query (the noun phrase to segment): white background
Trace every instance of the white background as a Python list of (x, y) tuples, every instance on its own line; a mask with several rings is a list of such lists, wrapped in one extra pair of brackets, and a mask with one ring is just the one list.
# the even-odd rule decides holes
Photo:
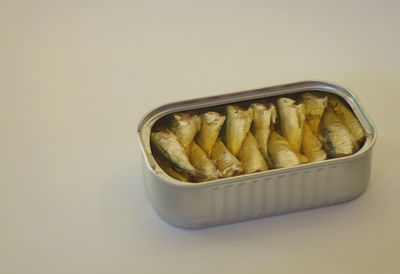
[[(400, 273), (400, 188), (399, 184), (400, 46), (400, 1), (139, 1), (0, 1), (0, 274), (23, 273), (258, 273)], [(140, 150), (136, 129), (139, 119), (152, 108), (168, 102), (293, 82), (303, 80), (329, 80), (355, 92), (377, 127), (378, 140), (374, 150), (371, 180), (367, 192), (356, 200), (340, 205), (201, 230), (179, 229), (164, 222), (155, 213), (146, 195), (141, 173)]]

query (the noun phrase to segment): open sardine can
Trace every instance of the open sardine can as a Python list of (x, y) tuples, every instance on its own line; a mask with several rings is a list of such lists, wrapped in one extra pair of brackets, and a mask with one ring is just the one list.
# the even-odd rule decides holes
[[(372, 149), (376, 139), (376, 131), (374, 126), (355, 95), (351, 92), (339, 86), (327, 82), (313, 81), (302, 82), (233, 93), (167, 104), (159, 107), (151, 111), (143, 117), (138, 126), (138, 132), (142, 150), (143, 175), (148, 195), (158, 215), (169, 223), (180, 227), (191, 228), (198, 228), (219, 225), (291, 212), (336, 204), (351, 200), (359, 196), (366, 190), (370, 177)], [(271, 169), (248, 174), (241, 174), (230, 177), (223, 177), (201, 182), (187, 182), (174, 178), (167, 174), (157, 161), (155, 157), (154, 149), (151, 144), (150, 137), (154, 126), (173, 113), (194, 112), (202, 112), (210, 110), (219, 110), (228, 105), (248, 105), (255, 102), (273, 102), (282, 97), (296, 98), (307, 91), (338, 98), (348, 107), (357, 119), (362, 127), (365, 135), (356, 152), (336, 158), (328, 158), (322, 161), (305, 163), (294, 166)]]

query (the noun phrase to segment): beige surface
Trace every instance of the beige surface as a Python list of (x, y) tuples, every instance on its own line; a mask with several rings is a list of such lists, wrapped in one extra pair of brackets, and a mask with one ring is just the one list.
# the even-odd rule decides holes
[[(83, 273), (399, 273), (400, 231), (399, 139), (400, 63), (400, 1), (199, 1), (191, 3), (184, 1), (0, 1), (0, 273)], [(136, 130), (137, 122), (145, 112), (165, 102), (292, 82), (307, 79), (328, 80), (348, 88), (356, 93), (377, 126), (378, 140), (374, 153), (370, 187), (362, 197), (346, 204), (203, 230), (182, 230), (166, 224), (155, 214), (147, 198), (141, 176), (140, 151)]]

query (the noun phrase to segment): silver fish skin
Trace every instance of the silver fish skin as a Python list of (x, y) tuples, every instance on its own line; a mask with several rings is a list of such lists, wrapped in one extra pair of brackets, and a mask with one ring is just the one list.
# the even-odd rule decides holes
[(218, 169), (222, 173), (222, 177), (226, 178), (227, 177), (231, 177), (240, 173), (243, 171), (242, 164), (229, 150), (220, 139), (217, 139), (217, 140), (213, 148), (213, 150), (211, 154), (211, 160), (215, 162)]
[(289, 98), (282, 97), (278, 99), (278, 110), (280, 122), (280, 125), (283, 137), (285, 137), (292, 147), (294, 151), (299, 152), (301, 147), (302, 135), (303, 126), (305, 119), (305, 109), (304, 104), (298, 104), (293, 100)]
[(301, 103), (304, 104), (305, 108), (305, 118), (311, 130), (314, 134), (314, 135), (318, 135), (318, 130), (320, 122), (320, 121), (328, 103), (328, 96), (320, 97), (308, 92), (301, 95)]
[(364, 130), (362, 126), (352, 111), (351, 111), (337, 98), (333, 96), (330, 96), (328, 102), (329, 106), (333, 109), (335, 113), (338, 117), (346, 126), (350, 131), (357, 141), (360, 143), (365, 139), (366, 135)]
[(296, 166), (302, 163), (302, 159), (300, 159), (298, 155), (291, 147), (288, 141), (282, 136), (274, 130), (272, 130), (270, 135), (269, 142), (269, 147), (268, 151), (270, 159), (272, 163), (272, 168), (282, 168)]
[(218, 137), (221, 127), (222, 127), (226, 117), (216, 112), (211, 111), (201, 114), (200, 117), (201, 121), (201, 125), (199, 133), (197, 136), (196, 140), (198, 144), (206, 153), (208, 157), (210, 157), (214, 145)]
[(175, 179), (185, 182), (189, 182), (190, 180), (191, 175), (187, 173), (179, 172), (173, 168), (173, 167), (165, 157), (162, 157), (160, 154), (156, 152), (157, 153), (153, 153), (154, 158), (158, 164), (166, 174)]
[(200, 128), (201, 124), (200, 117), (196, 114), (188, 113), (176, 113), (172, 115), (171, 129), (178, 138), (179, 142), (181, 143), (184, 148), (186, 155), (189, 155), (190, 150), (190, 146), (192, 142)]
[(243, 142), (249, 132), (253, 117), (251, 108), (245, 110), (235, 105), (228, 105), (226, 108), (227, 117), (226, 120), (226, 130), (225, 135), (226, 145), (233, 155), (237, 156), (239, 152)]
[(258, 144), (256, 139), (251, 132), (249, 132), (239, 152), (238, 156), (243, 165), (244, 173), (247, 174), (262, 171), (268, 170), (268, 166), (264, 159), (262, 154), (258, 147)]
[(322, 117), (320, 129), (323, 140), (323, 147), (326, 152), (330, 158), (335, 158), (350, 155), (357, 151), (359, 148), (358, 144), (356, 140), (347, 127), (344, 125), (331, 108), (327, 108), (323, 117)]
[(185, 152), (184, 148), (178, 140), (178, 138), (171, 130), (165, 129), (160, 131), (151, 133), (150, 138), (152, 145), (156, 148), (158, 152), (162, 155), (177, 169), (182, 172), (190, 174), (197, 177), (201, 175), (198, 170), (194, 168)]
[(271, 130), (276, 123), (277, 119), (277, 113), (275, 105), (271, 104), (267, 104), (267, 105), (259, 103), (252, 103), (251, 107), (253, 115), (253, 123), (252, 130), (254, 135), (256, 139), (260, 150), (264, 158), (268, 159), (268, 141)]
[(208, 158), (206, 152), (195, 142), (193, 142), (191, 146), (190, 157), (191, 162), (194, 167), (201, 172), (203, 176), (194, 178), (197, 181), (201, 182), (205, 181), (209, 181), (217, 179), (222, 176), (221, 172), (217, 169), (213, 162)]

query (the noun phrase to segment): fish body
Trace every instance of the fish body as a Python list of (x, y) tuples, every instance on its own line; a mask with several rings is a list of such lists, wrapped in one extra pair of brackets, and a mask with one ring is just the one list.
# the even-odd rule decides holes
[(250, 131), (244, 141), (239, 153), (238, 156), (243, 165), (243, 169), (245, 174), (251, 173), (268, 170), (268, 167), (261, 152), (258, 147), (258, 144), (256, 139)]
[(218, 179), (218, 178), (223, 175), (221, 173), (207, 156), (206, 152), (195, 142), (193, 142), (191, 146), (190, 157), (191, 162), (194, 167), (198, 170), (199, 170), (202, 175), (202, 176), (195, 178), (193, 178), (197, 181), (208, 181)]
[(308, 123), (309, 122), (305, 122), (303, 127), (303, 131), (302, 148), (301, 146), (302, 151), (307, 158), (308, 158), (310, 162), (316, 162), (320, 161), (325, 160), (327, 156), (324, 150), (322, 150), (322, 144), (318, 138), (314, 134), (311, 129), (311, 128)]
[(200, 128), (201, 122), (200, 118), (198, 115), (190, 113), (176, 113), (172, 115), (171, 131), (177, 136), (179, 141), (184, 148), (186, 155), (189, 155), (190, 150), (190, 146), (193, 140)]
[(338, 118), (343, 122), (350, 131), (355, 138), (359, 144), (364, 140), (366, 136), (363, 128), (358, 120), (351, 110), (349, 110), (338, 98), (331, 96), (330, 96), (328, 102), (329, 106), (333, 109)]
[(277, 114), (275, 105), (271, 104), (266, 105), (259, 103), (252, 103), (251, 107), (253, 115), (253, 126), (252, 130), (254, 135), (256, 139), (260, 150), (264, 158), (268, 159), (268, 141), (271, 129), (276, 122), (277, 118)]
[(158, 153), (153, 153), (153, 155), (155, 159), (158, 164), (167, 175), (180, 181), (187, 182), (191, 181), (190, 180), (190, 174), (184, 173), (183, 173), (176, 171), (168, 161)]
[(185, 152), (184, 148), (178, 140), (178, 138), (171, 130), (166, 129), (156, 132), (152, 132), (150, 136), (151, 143), (159, 153), (169, 161), (173, 165), (175, 169), (186, 174), (190, 174), (194, 176), (198, 176), (200, 175), (199, 171), (194, 168)]
[(245, 139), (250, 129), (252, 118), (253, 117), (251, 108), (245, 110), (235, 105), (228, 105), (226, 108), (227, 117), (226, 120), (226, 130), (225, 135), (226, 145), (233, 155), (237, 156), (239, 152), (243, 142)]
[(210, 111), (212, 112), (207, 112), (200, 115), (201, 125), (199, 133), (196, 139), (198, 144), (206, 153), (208, 157), (210, 157), (214, 145), (218, 137), (221, 128), (225, 120), (225, 116), (220, 114), (216, 112)]
[(272, 130), (270, 135), (269, 142), (269, 147), (268, 151), (271, 162), (273, 168), (280, 168), (296, 166), (304, 162), (308, 159), (302, 155), (301, 156), (293, 150), (290, 144), (284, 137), (279, 134), (274, 130)]
[(280, 121), (280, 125), (283, 137), (285, 137), (294, 150), (294, 151), (299, 152), (301, 146), (303, 125), (305, 120), (305, 108), (304, 104), (295, 104), (295, 101), (289, 98), (282, 97), (278, 99), (278, 110)]
[(213, 148), (213, 150), (211, 154), (211, 160), (215, 162), (217, 169), (222, 173), (222, 177), (230, 177), (237, 174), (242, 172), (243, 170), (241, 162), (233, 155), (220, 139), (217, 139), (217, 140)]
[(356, 140), (349, 130), (341, 121), (335, 113), (331, 108), (327, 108), (323, 117), (321, 121), (321, 132), (323, 139), (323, 147), (326, 152), (330, 158), (340, 157), (352, 154), (358, 150), (359, 148), (358, 144)]
[(318, 130), (320, 122), (321, 119), (326, 107), (328, 103), (328, 98), (327, 96), (321, 97), (316, 96), (311, 93), (304, 93), (301, 97), (301, 103), (304, 104), (305, 108), (305, 119), (314, 135), (318, 135)]

